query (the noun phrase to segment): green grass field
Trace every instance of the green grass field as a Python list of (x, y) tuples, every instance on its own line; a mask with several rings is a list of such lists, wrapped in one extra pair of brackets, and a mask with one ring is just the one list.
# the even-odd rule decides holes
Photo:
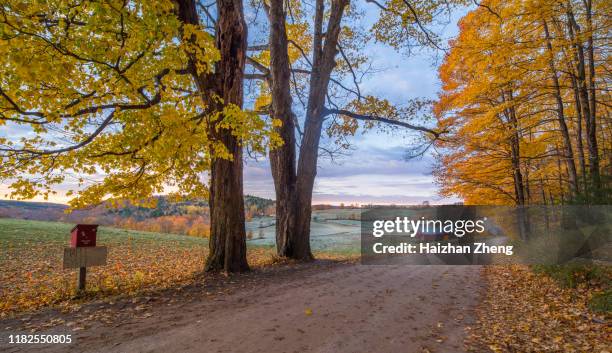
[[(74, 225), (66, 223), (37, 221), (16, 219), (0, 219), (0, 241), (3, 245), (9, 245), (17, 247), (28, 247), (37, 244), (44, 244), (47, 246), (58, 246), (60, 249), (69, 244), (70, 236), (70, 231)], [(127, 230), (108, 227), (99, 227), (98, 240), (99, 245), (104, 245), (109, 246), (123, 244), (127, 241), (131, 242), (135, 245), (142, 245), (160, 243), (181, 247), (207, 246), (207, 239), (170, 234)]]
[[(0, 318), (14, 313), (59, 304), (69, 305), (75, 293), (76, 270), (62, 270), (63, 247), (68, 246), (72, 224), (11, 219), (0, 219)], [(97, 244), (109, 247), (108, 265), (89, 268), (86, 299), (119, 294), (133, 294), (147, 290), (163, 288), (183, 283), (192, 279), (195, 274), (202, 271), (207, 251), (207, 239), (177, 235), (126, 230), (107, 227), (99, 227)], [(249, 246), (249, 263), (255, 267), (274, 262), (273, 251), (271, 246)]]

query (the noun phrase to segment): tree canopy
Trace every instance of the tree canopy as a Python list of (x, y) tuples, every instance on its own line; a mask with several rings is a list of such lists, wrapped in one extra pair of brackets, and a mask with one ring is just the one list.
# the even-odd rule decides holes
[[(202, 96), (207, 95), (218, 101), (223, 101), (211, 91), (200, 91), (187, 67), (189, 55), (197, 57), (197, 74), (211, 73), (220, 57), (214, 38), (199, 24), (183, 24), (176, 16), (174, 1), (43, 1), (37, 2), (10, 0), (0, 5), (0, 49), (4, 53), (0, 59), (0, 123), (19, 135), (0, 138), (0, 179), (12, 181), (12, 196), (24, 198), (50, 194), (54, 185), (71, 181), (78, 191), (71, 203), (75, 207), (98, 203), (106, 198), (128, 199), (139, 202), (170, 188), (180, 195), (204, 197), (207, 190), (206, 174), (213, 158), (232, 159), (232, 155), (219, 140), (210, 138), (209, 127), (213, 121), (217, 129), (228, 129), (245, 144), (262, 151), (270, 136), (271, 125), (264, 120), (231, 104), (225, 104), (221, 110), (212, 111), (205, 106)], [(22, 127), (30, 128), (30, 133), (22, 134)]]
[(471, 12), (460, 21), (460, 35), (451, 44), (451, 49), (440, 69), (443, 90), (436, 107), (441, 126), (451, 130), (451, 135), (437, 143), (443, 150), (437, 175), (446, 195), (458, 195), (473, 204), (504, 203), (526, 204), (531, 203), (561, 203), (571, 201), (604, 199), (608, 184), (600, 181), (600, 171), (609, 176), (610, 155), (609, 76), (609, 48), (606, 35), (610, 30), (609, 15), (612, 8), (609, 2), (489, 1)]

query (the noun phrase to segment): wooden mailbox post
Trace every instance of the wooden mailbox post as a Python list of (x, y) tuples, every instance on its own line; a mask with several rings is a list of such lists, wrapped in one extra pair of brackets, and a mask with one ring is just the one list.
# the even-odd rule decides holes
[(79, 268), (77, 287), (79, 292), (85, 289), (86, 285), (86, 277), (87, 267), (106, 265), (108, 249), (104, 246), (96, 246), (97, 230), (98, 225), (86, 224), (77, 224), (71, 231), (70, 247), (64, 248), (64, 257), (63, 268)]

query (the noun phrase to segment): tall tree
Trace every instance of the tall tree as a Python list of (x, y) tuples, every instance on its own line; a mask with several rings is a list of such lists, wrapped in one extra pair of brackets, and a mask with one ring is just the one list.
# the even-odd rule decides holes
[(294, 244), (295, 238), (288, 235), (293, 233), (297, 219), (296, 198), (296, 184), (297, 180), (296, 169), (296, 157), (295, 116), (292, 109), (293, 102), (290, 89), (291, 67), (288, 49), (288, 40), (286, 26), (286, 16), (284, 6), (284, 0), (271, 0), (268, 8), (270, 27), (269, 41), (270, 45), (270, 89), (272, 98), (270, 109), (270, 115), (283, 123), (277, 130), (285, 144), (270, 152), (270, 161), (275, 185), (276, 201), (276, 239), (277, 253), (282, 256), (293, 256), (298, 254), (298, 248), (304, 244)]
[[(598, 146), (612, 137), (608, 133), (590, 134), (593, 130), (600, 131), (610, 123), (609, 114), (603, 114), (593, 121), (591, 94), (603, 97), (595, 99), (596, 110), (607, 112), (609, 99), (598, 87), (610, 86), (598, 72), (605, 72), (605, 59), (610, 50), (604, 39), (610, 25), (603, 15), (611, 10), (609, 2), (597, 1), (592, 4), (579, 1), (558, 2), (536, 1), (487, 1), (461, 19), (459, 34), (440, 69), (443, 89), (436, 107), (442, 126), (451, 128), (449, 136), (438, 144), (442, 152), (436, 174), (445, 194), (462, 196), (468, 203), (514, 203), (520, 205), (538, 201), (531, 196), (537, 194), (548, 195), (550, 203), (606, 201), (605, 191), (608, 186), (601, 183), (599, 161), (605, 150)], [(590, 20), (599, 25), (586, 32), (580, 28), (588, 27), (590, 5), (599, 10)], [(580, 161), (581, 173), (589, 187), (579, 188), (576, 158)], [(583, 137), (587, 140), (589, 159), (588, 174), (583, 149)], [(595, 51), (592, 60), (584, 53), (591, 47)], [(579, 18), (574, 14), (575, 8), (582, 8)], [(586, 125), (587, 134), (583, 134), (582, 122)], [(593, 62), (594, 70), (585, 69)], [(595, 82), (592, 86), (588, 80), (592, 77)]]
[[(299, 2), (274, 0), (264, 4), (270, 23), (269, 50), (270, 59), (269, 68), (262, 60), (252, 59), (251, 64), (270, 84), (270, 115), (283, 123), (278, 131), (286, 143), (270, 155), (277, 200), (276, 214), (277, 218), (276, 238), (278, 255), (303, 260), (312, 260), (310, 245), (310, 229), (312, 196), (320, 149), (321, 137), (325, 127), (329, 134), (338, 136), (355, 133), (359, 121), (363, 121), (368, 129), (380, 123), (423, 132), (434, 140), (441, 132), (409, 122), (424, 105), (420, 102), (413, 102), (407, 108), (395, 107), (384, 99), (361, 95), (356, 70), (362, 58), (350, 55), (347, 49), (354, 35), (349, 26), (343, 25), (349, 6), (349, 0), (315, 0), (312, 12), (301, 11)], [(376, 7), (397, 17), (404, 17), (406, 26), (420, 26), (425, 34), (421, 16), (428, 13), (424, 2), (416, 4), (389, 2), (390, 9), (377, 3)], [(331, 84), (356, 96), (341, 106), (330, 95)], [(297, 97), (303, 104), (303, 128), (296, 125), (296, 118), (292, 108), (292, 95)], [(313, 33), (306, 35), (302, 32), (298, 37), (292, 32), (286, 22), (288, 12), (294, 22), (290, 25), (309, 28)], [(355, 88), (348, 88), (333, 74), (350, 75)], [(296, 150), (296, 128), (300, 131), (299, 152)], [(298, 68), (296, 62), (305, 63), (308, 68)], [(428, 33), (421, 40), (433, 40)], [(299, 58), (291, 59), (292, 49)], [(307, 91), (302, 97), (301, 89)], [(379, 40), (388, 41), (390, 37)], [(306, 19), (311, 16), (312, 22)]]
[[(197, 53), (189, 53), (189, 63), (190, 71), (200, 92), (212, 91), (202, 97), (210, 115), (221, 114), (212, 118), (208, 128), (209, 137), (213, 142), (211, 148), (220, 152), (225, 157), (212, 157), (210, 175), (209, 205), (211, 218), (210, 240), (209, 244), (210, 254), (206, 263), (206, 270), (224, 270), (230, 272), (241, 272), (249, 269), (246, 257), (246, 238), (244, 213), (242, 148), (239, 136), (235, 130), (235, 126), (227, 126), (227, 120), (231, 119), (235, 109), (241, 109), (243, 104), (243, 79), (246, 56), (247, 28), (244, 18), (242, 0), (217, 0), (217, 18), (215, 31), (216, 45), (221, 59), (215, 63), (214, 70), (206, 73), (198, 72), (198, 68), (207, 64), (199, 59)], [(180, 20), (186, 25), (200, 26), (195, 0), (178, 0)], [(191, 35), (186, 39), (194, 44), (198, 41), (197, 35)]]
[[(28, 4), (18, 1), (5, 1), (0, 8), (0, 46), (5, 53), (0, 60), (0, 123), (16, 131), (16, 136), (0, 136), (0, 180), (11, 180), (12, 197), (30, 198), (40, 194), (48, 197), (54, 186), (74, 176), (78, 192), (70, 204), (77, 208), (106, 200), (128, 199), (136, 203), (154, 202), (153, 194), (175, 186), (177, 196), (204, 197), (208, 189), (204, 174), (210, 174), (211, 228), (211, 250), (207, 263), (208, 270), (242, 271), (246, 269), (241, 148), (245, 143), (262, 152), (270, 135), (271, 126), (254, 114), (241, 111), (246, 32), (241, 1), (222, 1), (218, 3), (218, 24), (216, 38), (205, 31), (198, 18), (197, 3), (191, 0), (178, 1), (126, 1), (80, 2), (50, 1)], [(35, 134), (22, 134), (24, 127)]]
[(564, 105), (557, 71), (555, 63), (555, 53), (553, 50), (551, 38), (547, 23), (545, 19), (542, 19), (542, 24), (545, 35), (545, 39), (548, 56), (548, 64), (552, 80), (554, 93), (553, 93), (557, 107), (557, 117), (559, 124), (559, 128), (563, 139), (565, 150), (564, 158), (568, 169), (570, 190), (573, 196), (575, 196), (578, 190), (577, 179), (577, 175), (571, 139), (566, 121), (564, 110)]

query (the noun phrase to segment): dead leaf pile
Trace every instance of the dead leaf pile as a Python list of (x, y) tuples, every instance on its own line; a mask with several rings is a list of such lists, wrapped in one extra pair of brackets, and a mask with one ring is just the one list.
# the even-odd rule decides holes
[(478, 311), (478, 320), (465, 343), (471, 351), (520, 352), (609, 352), (612, 345), (612, 327), (605, 317), (591, 313), (587, 306), (588, 297), (585, 293), (567, 288), (562, 288), (551, 278), (545, 275), (534, 273), (528, 266), (492, 266), (484, 269), (488, 284), (488, 289), (483, 302)]

